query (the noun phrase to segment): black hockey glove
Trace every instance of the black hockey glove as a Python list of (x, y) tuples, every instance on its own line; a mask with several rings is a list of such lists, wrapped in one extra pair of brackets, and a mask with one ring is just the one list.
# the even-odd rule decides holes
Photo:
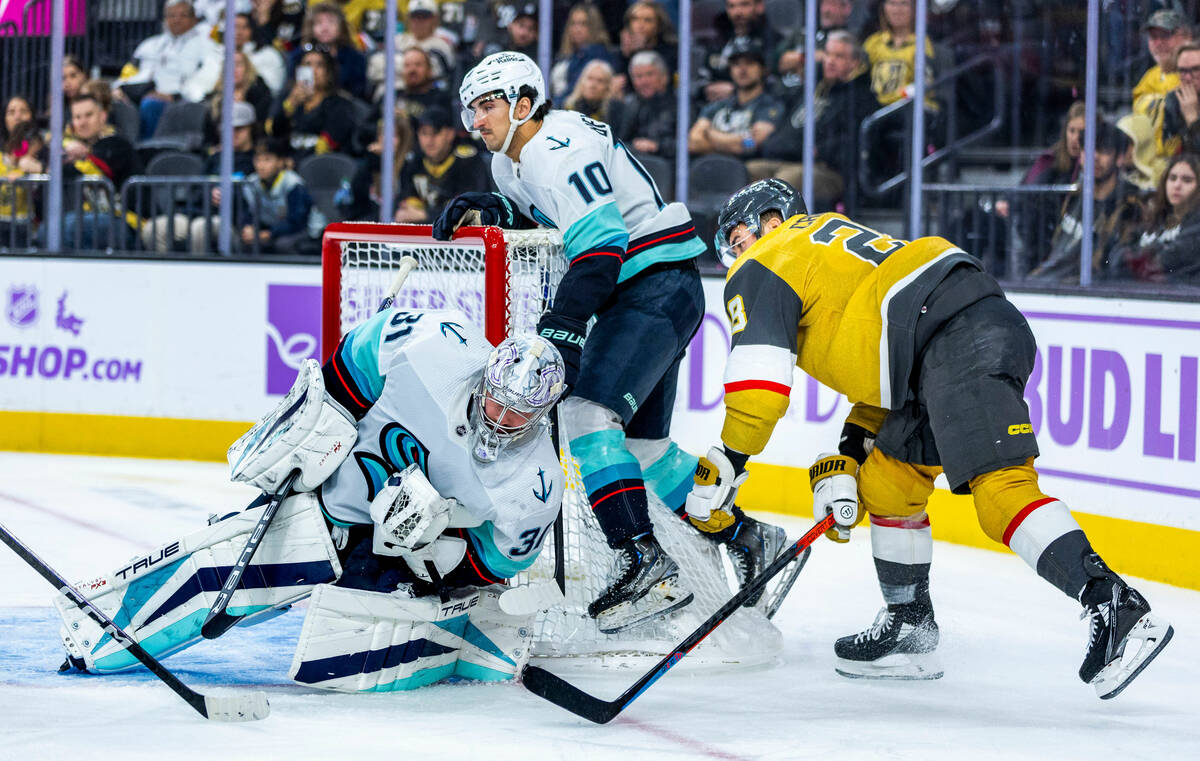
[(856, 424), (845, 422), (841, 435), (838, 448), (838, 452), (842, 455), (853, 458), (860, 466), (865, 462), (870, 452), (874, 449), (876, 436), (868, 430)]
[(537, 334), (551, 342), (559, 351), (565, 364), (565, 381), (568, 387), (575, 387), (579, 373), (581, 355), (586, 335), (587, 326), (586, 322), (568, 316), (546, 313), (541, 318), (537, 326)]
[(463, 218), (468, 212), (477, 211), (479, 216), (479, 226), (497, 226), (508, 229), (533, 227), (532, 223), (517, 211), (509, 199), (500, 193), (490, 192), (466, 192), (458, 195), (447, 205), (432, 226), (432, 236), (438, 240), (450, 240), (456, 230), (463, 222)]

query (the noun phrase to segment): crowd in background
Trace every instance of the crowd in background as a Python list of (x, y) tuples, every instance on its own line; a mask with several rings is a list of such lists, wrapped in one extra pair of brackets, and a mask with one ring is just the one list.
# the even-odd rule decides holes
[[(537, 58), (537, 3), (499, 0), (399, 0), (399, 19), (387, 24), (383, 0), (240, 0), (233, 30), (224, 28), (224, 0), (165, 0), (162, 31), (136, 44), (121, 71), (104, 72), (70, 56), (63, 62), (64, 178), (103, 177), (119, 190), (130, 177), (173, 173), (189, 153), (197, 175), (218, 173), (225, 41), (234, 40), (234, 222), (237, 241), (256, 252), (317, 253), (321, 231), (329, 219), (379, 219), (383, 141), (395, 145), (395, 205), (384, 215), (401, 222), (430, 222), (456, 193), (491, 188), (486, 151), (461, 127), (456, 89), (464, 73), (485, 54), (514, 49)], [(639, 0), (632, 2), (556, 4), (554, 59), (547, 81), (554, 104), (612, 124), (616, 137), (668, 176), (681, 148), (695, 161), (711, 155), (734, 161), (748, 180), (776, 175), (800, 187), (804, 172), (803, 131), (806, 118), (814, 122), (813, 209), (851, 211), (863, 205), (897, 206), (897, 197), (867, 197), (859, 181), (902, 172), (911, 108), (879, 110), (912, 99), (916, 52), (914, 0), (818, 0), (817, 79), (811, 115), (804, 108), (804, 27), (772, 24), (764, 0), (723, 0), (694, 28), (690, 94), (693, 109), (684, 146), (677, 139), (677, 3)], [(1200, 38), (1193, 42), (1194, 11), (1170, 2), (1132, 0), (1119, 4), (1126, 15), (1142, 13), (1141, 35), (1152, 62), (1118, 113), (1102, 113), (1095, 135), (1095, 279), (1200, 283), (1200, 207), (1196, 194), (1200, 145)], [(211, 187), (123, 211), (89, 185), (80, 203), (66, 210), (63, 238), (95, 249), (114, 239), (120, 249), (213, 251), (219, 193)], [(47, 172), (47, 113), (36, 113), (28, 94), (7, 92), (0, 131), (0, 249), (38, 244), (41, 190), (19, 178)], [(1045, 282), (1078, 281), (1083, 193), (1078, 191), (1001, 197), (988, 212), (1008, 225), (1031, 279)], [(944, 139), (951, 114), (971, 119), (970, 97), (949, 104), (937, 78), (956, 62), (948, 31), (955, 18), (931, 16), (926, 58), (925, 116), (931, 151)], [(1082, 102), (1066, 102), (1049, 114), (1063, 132), (1020, 181), (1027, 186), (1069, 185), (1079, 182), (1085, 119)], [(396, 33), (396, 134), (382, 135), (386, 33)], [(877, 112), (888, 115), (863, 145), (858, 125)]]

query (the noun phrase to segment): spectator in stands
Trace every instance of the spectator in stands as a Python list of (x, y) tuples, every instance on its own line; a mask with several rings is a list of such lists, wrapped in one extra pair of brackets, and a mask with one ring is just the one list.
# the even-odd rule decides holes
[[(375, 139), (367, 146), (365, 156), (359, 163), (348, 195), (341, 191), (335, 196), (335, 202), (348, 220), (377, 221), (381, 219), (380, 210), (382, 191), (382, 160), (384, 133), (382, 119), (377, 124)], [(394, 120), (395, 129), (393, 139), (393, 190), (395, 199), (400, 199), (401, 191), (400, 173), (408, 160), (413, 140), (413, 129), (408, 119), (398, 118)], [(388, 213), (388, 219), (392, 218), (394, 210)], [(399, 204), (394, 202), (393, 206), (398, 208)]]
[[(62, 78), (62, 95), (64, 107), (64, 120), (69, 124), (70, 106), (73, 99), (82, 92), (82, 88), (89, 80), (88, 74), (80, 59), (72, 55), (68, 55), (63, 57)], [(50, 93), (46, 100), (46, 110), (39, 119), (42, 124), (48, 124), (50, 119), (49, 106), (54, 94)]]
[(574, 88), (564, 101), (563, 109), (580, 112), (597, 121), (610, 122), (610, 104), (613, 100), (614, 74), (612, 67), (604, 60), (596, 59), (589, 62), (584, 68)]
[(306, 15), (301, 36), (301, 45), (291, 53), (289, 60), (289, 76), (294, 77), (297, 66), (308, 52), (317, 49), (325, 50), (336, 63), (337, 78), (335, 86), (357, 99), (365, 96), (367, 84), (365, 56), (357, 49), (341, 7), (329, 2), (320, 2), (310, 6)]
[(37, 125), (30, 119), (5, 128), (5, 139), (0, 144), (0, 248), (25, 246), (29, 240), (32, 227), (31, 200), (32, 195), (31, 188), (23, 187), (15, 182), (26, 175), (43, 172), (43, 164), (37, 157), (46, 144)]
[(629, 65), (632, 91), (621, 100), (611, 104), (612, 127), (619, 140), (641, 153), (673, 160), (676, 154), (677, 109), (668, 66), (657, 52), (646, 50), (634, 54)]
[(782, 104), (765, 90), (766, 65), (762, 46), (757, 40), (739, 39), (728, 51), (727, 56), (735, 90), (730, 97), (704, 106), (688, 134), (688, 151), (693, 154), (723, 153), (744, 158), (756, 157), (760, 145), (774, 132), (783, 110)]
[(163, 112), (168, 104), (180, 99), (186, 82), (198, 72), (216, 46), (209, 37), (207, 27), (199, 25), (194, 6), (190, 0), (164, 0), (164, 32), (144, 40), (134, 51), (131, 62), (124, 67), (119, 78), (114, 84), (126, 98), (138, 104), (141, 120), (140, 136), (144, 139), (152, 136)]
[(460, 193), (492, 190), (488, 169), (474, 144), (467, 142), (458, 142), (455, 120), (449, 111), (439, 108), (429, 108), (418, 119), (417, 139), (419, 152), (410, 156), (402, 171), (399, 196), (400, 202), (394, 217), (396, 222), (428, 222), (437, 218), (446, 204)]
[(1181, 152), (1200, 152), (1200, 44), (1188, 43), (1178, 48), (1175, 60), (1175, 71), (1180, 83), (1164, 97), (1160, 149), (1161, 153), (1169, 156)]
[(1143, 114), (1128, 113), (1119, 119), (1115, 125), (1131, 140), (1126, 152), (1117, 162), (1123, 176), (1145, 194), (1152, 194), (1155, 190), (1167, 164), (1167, 160), (1157, 154), (1152, 122)]
[[(822, 64), (823, 77), (815, 89), (813, 106), (814, 130), (813, 192), (816, 209), (830, 208), (840, 196), (858, 168), (858, 123), (880, 106), (871, 89), (866, 55), (859, 41), (846, 30), (833, 30), (828, 33)], [(778, 128), (762, 145), (762, 159), (747, 161), (751, 181), (777, 176), (799, 188), (803, 178), (803, 133), (806, 105), (802, 96), (783, 117)]]
[[(819, 66), (822, 62), (826, 39), (831, 30), (849, 30), (856, 40), (860, 38), (861, 28), (852, 28), (851, 24), (854, 8), (854, 0), (820, 0), (818, 8), (818, 23), (815, 35), (817, 48), (816, 57)], [(790, 88), (802, 86), (803, 82), (804, 48), (806, 41), (805, 29), (801, 23), (785, 42), (784, 52), (780, 56), (777, 66), (777, 70), (785, 87)]]
[(286, 52), (293, 50), (297, 45), (304, 20), (306, 7), (303, 0), (252, 0), (253, 9), (252, 13), (256, 22), (255, 41), (259, 47), (274, 46)]
[[(438, 6), (435, 0), (409, 0), (404, 32), (396, 37), (395, 48), (397, 52), (396, 71), (401, 70), (403, 63), (401, 59), (402, 52), (414, 47), (424, 50), (429, 56), (435, 80), (448, 85), (447, 80), (452, 79), (455, 71), (457, 58), (454, 44), (449, 35), (439, 28)], [(386, 63), (384, 51), (372, 55), (368, 68), (368, 78), (373, 89), (377, 87), (384, 81)]]
[[(916, 45), (915, 34), (915, 17), (913, 0), (884, 0), (880, 5), (879, 19), (880, 30), (866, 39), (863, 45), (870, 61), (873, 91), (881, 104), (888, 105), (904, 98), (914, 81)], [(932, 58), (934, 54), (932, 42), (927, 38), (925, 45), (927, 87), (932, 84), (935, 76)], [(926, 109), (936, 114), (938, 107), (931, 91), (926, 89)]]
[(627, 73), (632, 59), (635, 54), (642, 51), (652, 51), (658, 53), (673, 73), (678, 59), (678, 41), (673, 24), (663, 5), (655, 0), (638, 0), (629, 5), (624, 16), (624, 24), (620, 32), (619, 44), (620, 60), (617, 70), (622, 80)]
[[(401, 52), (400, 66), (397, 70), (398, 84), (396, 103), (397, 113), (402, 113), (415, 123), (416, 117), (428, 107), (439, 106), (451, 109), (451, 98), (446, 91), (438, 87), (434, 74), (433, 59), (427, 51), (417, 46), (413, 46)], [(382, 107), (385, 84), (381, 83), (375, 93), (374, 100), (377, 106), (374, 116), (378, 116), (378, 109)]]
[[(256, 144), (253, 162), (256, 180), (242, 185), (235, 211), (241, 242), (251, 248), (256, 241), (261, 253), (300, 254), (320, 254), (320, 238), (326, 223), (325, 218), (316, 207), (301, 178), (290, 166), (291, 149), (285, 141), (261, 137)], [(257, 220), (254, 215), (256, 208), (258, 212)]]
[[(141, 165), (133, 145), (109, 126), (107, 108), (95, 94), (85, 91), (73, 100), (71, 112), (71, 135), (63, 140), (63, 177), (65, 183), (75, 183), (83, 177), (106, 177), (118, 192), (128, 177), (141, 171)], [(74, 247), (77, 232), (83, 249), (106, 247), (112, 234), (117, 248), (125, 247), (131, 231), (126, 223), (114, 215), (113, 198), (95, 186), (83, 186), (80, 191), (80, 204), (75, 204), (75, 192), (69, 188), (64, 194), (65, 213), (62, 230), (64, 246)]]
[(1191, 29), (1182, 13), (1172, 8), (1166, 8), (1152, 12), (1145, 25), (1148, 37), (1149, 52), (1156, 63), (1142, 77), (1132, 91), (1132, 111), (1148, 116), (1154, 126), (1157, 147), (1160, 155), (1167, 156), (1174, 152), (1168, 150), (1163, 141), (1164, 104), (1167, 94), (1179, 86), (1180, 80), (1175, 67), (1177, 51), (1191, 40)]
[(1197, 184), (1200, 179), (1200, 156), (1184, 152), (1170, 159), (1142, 223), (1126, 245), (1113, 252), (1111, 262), (1116, 277), (1131, 277), (1141, 280), (1176, 282), (1200, 285), (1200, 195), (1197, 191)]
[(34, 121), (34, 117), (32, 105), (29, 99), (22, 95), (14, 95), (5, 103), (3, 123), (0, 127), (0, 145), (6, 143), (17, 126), (25, 123)]
[[(1069, 108), (1064, 120), (1062, 130), (1056, 142), (1036, 159), (1021, 181), (1021, 185), (1068, 185), (1074, 183), (1081, 167), (1082, 137), (1086, 123), (1084, 101), (1076, 101)], [(1052, 193), (1020, 194), (1013, 203), (1005, 199), (997, 200), (996, 211), (1001, 218), (1008, 218), (1011, 213), (1016, 215), (1014, 223), (1025, 248), (1035, 255), (1046, 248), (1061, 216), (1063, 206), (1067, 198), (1066, 194)]]
[(290, 141), (293, 156), (298, 159), (311, 155), (334, 151), (347, 152), (357, 127), (354, 108), (350, 101), (338, 93), (336, 87), (337, 65), (331, 54), (323, 49), (317, 48), (304, 53), (296, 69), (296, 79), (287, 97), (277, 104), (266, 124), (266, 134)]
[(551, 69), (549, 87), (552, 97), (561, 98), (572, 91), (586, 64), (595, 59), (603, 60), (616, 70), (616, 55), (612, 51), (608, 32), (598, 8), (589, 3), (576, 3), (569, 11), (555, 63)]
[[(220, 188), (213, 188), (210, 194), (210, 206), (206, 209), (202, 201), (194, 200), (190, 206), (174, 216), (174, 234), (176, 243), (181, 245), (186, 239), (193, 254), (216, 251), (220, 218), (218, 214), (221, 201)], [(255, 174), (254, 158), (257, 135), (257, 122), (254, 108), (246, 102), (235, 102), (233, 109), (233, 179), (238, 180)], [(162, 252), (169, 250), (168, 239), (170, 230), (166, 215), (143, 222), (141, 235), (145, 248)], [(219, 145), (213, 145), (205, 161), (205, 173), (211, 176), (220, 176), (221, 150)]]
[[(257, 116), (256, 121), (264, 122), (270, 117), (273, 104), (273, 98), (270, 90), (262, 79), (250, 58), (247, 54), (240, 50), (234, 53), (234, 102), (247, 102), (252, 106)], [(223, 65), (218, 72), (217, 82), (207, 97), (210, 105), (211, 117), (207, 125), (212, 129), (209, 134), (210, 138), (216, 138), (219, 130), (223, 91)]]
[(494, 4), (492, 11), (495, 28), (481, 30), (481, 38), (473, 49), (473, 57), (477, 60), (497, 52), (508, 50), (522, 53), (537, 61), (538, 27), (536, 2), (510, 3), (502, 2)]
[[(272, 97), (280, 95), (287, 80), (287, 64), (279, 50), (273, 46), (260, 46), (255, 41), (253, 15), (246, 13), (240, 13), (235, 18), (235, 28), (234, 37), (236, 49), (247, 57), (267, 88)], [(223, 45), (219, 45), (205, 61), (201, 69), (188, 85), (193, 90), (198, 88), (205, 98), (222, 85), (222, 74), (225, 57)]]
[(783, 42), (781, 33), (767, 24), (764, 3), (760, 0), (725, 0), (725, 11), (717, 16), (714, 23), (718, 36), (714, 43), (702, 47), (703, 57), (697, 76), (698, 91), (703, 102), (711, 104), (732, 96), (735, 89), (731, 74), (730, 55), (734, 48), (748, 40), (755, 40), (762, 46), (768, 71), (774, 70), (777, 60), (777, 53)]
[[(1120, 230), (1136, 223), (1141, 208), (1137, 189), (1121, 177), (1117, 169), (1117, 159), (1125, 150), (1126, 136), (1108, 123), (1099, 122), (1095, 143), (1094, 169), (1095, 175), (1093, 215), (1095, 236), (1093, 270), (1099, 272), (1105, 269), (1104, 261), (1114, 238), (1120, 238)], [(1084, 229), (1082, 223), (1083, 194), (1081, 189), (1072, 193), (1065, 204), (1061, 218), (1052, 235), (1048, 255), (1030, 274), (1031, 279), (1052, 282), (1078, 282), (1080, 269), (1080, 251)]]

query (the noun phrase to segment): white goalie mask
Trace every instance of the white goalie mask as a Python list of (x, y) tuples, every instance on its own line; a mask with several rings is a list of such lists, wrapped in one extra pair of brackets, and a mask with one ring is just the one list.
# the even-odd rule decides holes
[(469, 421), (471, 429), (470, 448), (474, 457), (481, 462), (495, 461), (503, 449), (510, 443), (517, 443), (535, 434), (544, 423), (545, 414), (561, 397), (565, 388), (565, 368), (560, 354), (554, 346), (539, 336), (530, 335), (510, 338), (500, 343), (490, 354), (482, 375), (473, 392), (469, 412)]
[[(503, 51), (486, 57), (466, 74), (460, 87), (459, 100), (462, 105), (462, 121), (467, 131), (474, 131), (475, 107), (477, 101), (485, 96), (503, 97), (508, 102), (510, 123), (508, 132), (499, 153), (507, 151), (517, 127), (530, 119), (545, 101), (546, 89), (544, 78), (541, 71), (532, 59), (519, 52)], [(535, 92), (529, 114), (520, 120), (515, 117), (515, 111), (522, 86), (527, 86)]]

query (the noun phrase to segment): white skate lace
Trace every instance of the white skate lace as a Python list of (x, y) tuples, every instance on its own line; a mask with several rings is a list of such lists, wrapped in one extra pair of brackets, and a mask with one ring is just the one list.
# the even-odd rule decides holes
[(856, 635), (854, 641), (856, 645), (866, 640), (877, 640), (881, 638), (885, 630), (890, 628), (895, 615), (887, 607), (883, 607), (879, 612), (871, 628)]

